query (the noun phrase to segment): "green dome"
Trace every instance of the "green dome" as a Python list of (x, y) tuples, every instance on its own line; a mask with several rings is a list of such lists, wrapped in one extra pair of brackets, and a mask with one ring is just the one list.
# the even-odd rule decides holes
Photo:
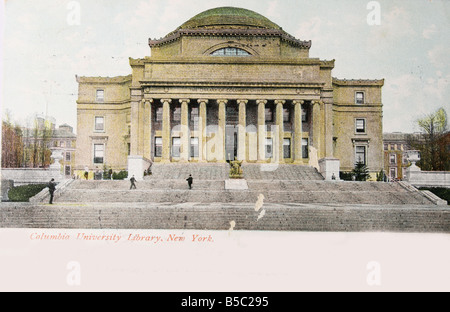
[(245, 9), (232, 7), (222, 7), (209, 10), (206, 11), (197, 15), (182, 25), (179, 29), (191, 29), (215, 26), (219, 27), (222, 26), (239, 26), (266, 29), (275, 29), (279, 30), (282, 28), (265, 17), (253, 11)]

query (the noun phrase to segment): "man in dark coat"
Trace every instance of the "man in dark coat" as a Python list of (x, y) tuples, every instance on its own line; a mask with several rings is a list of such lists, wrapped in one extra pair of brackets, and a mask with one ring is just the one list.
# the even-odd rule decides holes
[(48, 187), (50, 195), (50, 200), (49, 204), (53, 204), (54, 194), (54, 193), (56, 189), (56, 184), (54, 179), (50, 179), (52, 180), (48, 183)]
[(190, 189), (192, 189), (193, 179), (192, 175), (190, 175), (188, 179), (186, 181), (188, 182), (189, 188)]
[(134, 189), (138, 189), (137, 188), (135, 184), (136, 180), (134, 174), (130, 180), (131, 183), (130, 190), (134, 188)]

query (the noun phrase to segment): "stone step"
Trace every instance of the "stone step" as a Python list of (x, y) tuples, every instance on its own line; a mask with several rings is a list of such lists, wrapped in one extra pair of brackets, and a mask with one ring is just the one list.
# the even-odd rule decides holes
[(4, 228), (91, 229), (172, 229), (221, 230), (229, 230), (231, 221), (235, 222), (235, 230), (282, 231), (365, 231), (418, 232), (450, 233), (450, 209), (434, 207), (416, 208), (400, 206), (385, 208), (377, 206), (343, 206), (335, 205), (331, 206), (311, 205), (264, 205), (265, 215), (259, 219), (260, 211), (255, 211), (252, 205), (231, 205), (223, 204), (205, 205), (171, 206), (147, 204), (132, 204), (128, 206), (121, 204), (98, 204), (78, 206), (49, 206), (45, 205), (20, 207), (6, 206), (0, 207), (0, 225)]
[(258, 191), (250, 190), (246, 191), (210, 190), (169, 190), (153, 189), (123, 190), (117, 190), (75, 189), (66, 190), (59, 198), (55, 199), (60, 202), (83, 202), (87, 203), (94, 202), (113, 202), (134, 203), (139, 202), (160, 203), (256, 203), (262, 194), (264, 197), (264, 202), (277, 203), (337, 203), (350, 204), (405, 205), (421, 205), (432, 204), (427, 198), (419, 194), (413, 193), (390, 191), (379, 192), (367, 191), (323, 191), (319, 190), (311, 191)]

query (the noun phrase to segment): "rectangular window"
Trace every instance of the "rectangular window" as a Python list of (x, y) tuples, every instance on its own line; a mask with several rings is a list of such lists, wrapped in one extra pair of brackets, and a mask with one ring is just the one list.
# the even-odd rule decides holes
[(71, 153), (70, 152), (66, 152), (66, 160), (67, 162), (71, 161)]
[(174, 109), (173, 116), (173, 121), (177, 122), (181, 122), (181, 107), (177, 107)]
[(94, 164), (103, 164), (104, 162), (105, 147), (104, 144), (95, 144), (94, 147)]
[(392, 179), (396, 179), (397, 177), (397, 168), (390, 168), (390, 178)]
[(309, 157), (309, 140), (307, 139), (302, 139), (302, 158), (304, 159), (308, 159)]
[(290, 109), (288, 108), (284, 108), (283, 111), (283, 122), (285, 123), (289, 123), (290, 121)]
[(364, 119), (356, 119), (356, 133), (362, 134), (366, 133), (366, 120)]
[(284, 139), (283, 144), (283, 149), (284, 159), (290, 159), (291, 157), (291, 139)]
[(66, 176), (70, 176), (71, 174), (71, 166), (65, 166), (65, 174)]
[(356, 100), (356, 104), (363, 105), (361, 104), (365, 104), (365, 96), (364, 92), (356, 92), (356, 96), (355, 94)]
[(199, 156), (199, 139), (197, 138), (191, 138), (191, 157), (194, 158), (198, 158)]
[(162, 122), (163, 120), (163, 107), (158, 107), (156, 108), (155, 121), (158, 122)]
[(96, 91), (96, 101), (99, 102), (104, 102), (104, 90), (100, 89)]
[(302, 122), (307, 122), (308, 120), (307, 115), (308, 117), (308, 110), (306, 108), (302, 108)]
[(387, 151), (389, 150), (389, 144), (384, 144), (384, 150)]
[(266, 138), (265, 145), (265, 155), (266, 159), (270, 159), (273, 158), (273, 140), (270, 138)]
[(199, 116), (199, 108), (197, 107), (192, 107), (191, 114), (191, 120), (192, 122), (196, 122), (198, 120)]
[(101, 132), (105, 130), (104, 121), (104, 117), (95, 117), (95, 131), (97, 132)]
[(155, 140), (155, 157), (159, 158), (163, 156), (162, 155), (163, 141), (161, 137), (156, 137)]
[(390, 161), (389, 161), (391, 165), (396, 165), (397, 161), (397, 159), (396, 154), (390, 154)]
[(356, 152), (355, 163), (359, 163), (360, 162), (366, 165), (366, 147), (364, 146), (357, 146), (356, 148)]
[(266, 108), (265, 111), (265, 121), (268, 122), (273, 122), (273, 110), (270, 108)]
[(180, 157), (181, 143), (181, 139), (179, 138), (172, 138), (172, 157)]

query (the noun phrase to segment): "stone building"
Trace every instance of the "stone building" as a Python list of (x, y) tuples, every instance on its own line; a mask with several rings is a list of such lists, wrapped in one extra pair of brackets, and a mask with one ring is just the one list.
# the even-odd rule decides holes
[(365, 162), (374, 175), (383, 168), (382, 95), (383, 80), (348, 80), (333, 78), (332, 71), (336, 62), (310, 57), (311, 41), (302, 41), (288, 34), (279, 26), (257, 13), (241, 8), (222, 7), (206, 11), (194, 17), (163, 38), (149, 41), (151, 55), (140, 59), (130, 59), (131, 75), (122, 77), (76, 77), (79, 85), (76, 170), (81, 173), (86, 167), (92, 170), (106, 164), (116, 170), (129, 170), (139, 178), (151, 162), (165, 163), (178, 162), (219, 163), (236, 159), (251, 163), (265, 163), (269, 162), (317, 166), (338, 161), (338, 170), (351, 171), (358, 160)]
[(389, 178), (391, 180), (403, 180), (406, 175), (406, 170), (409, 166), (409, 162), (407, 158), (407, 153), (409, 149), (408, 138), (411, 134), (402, 133), (398, 132), (392, 133), (386, 133), (383, 135), (384, 139), (384, 169), (385, 173)]

